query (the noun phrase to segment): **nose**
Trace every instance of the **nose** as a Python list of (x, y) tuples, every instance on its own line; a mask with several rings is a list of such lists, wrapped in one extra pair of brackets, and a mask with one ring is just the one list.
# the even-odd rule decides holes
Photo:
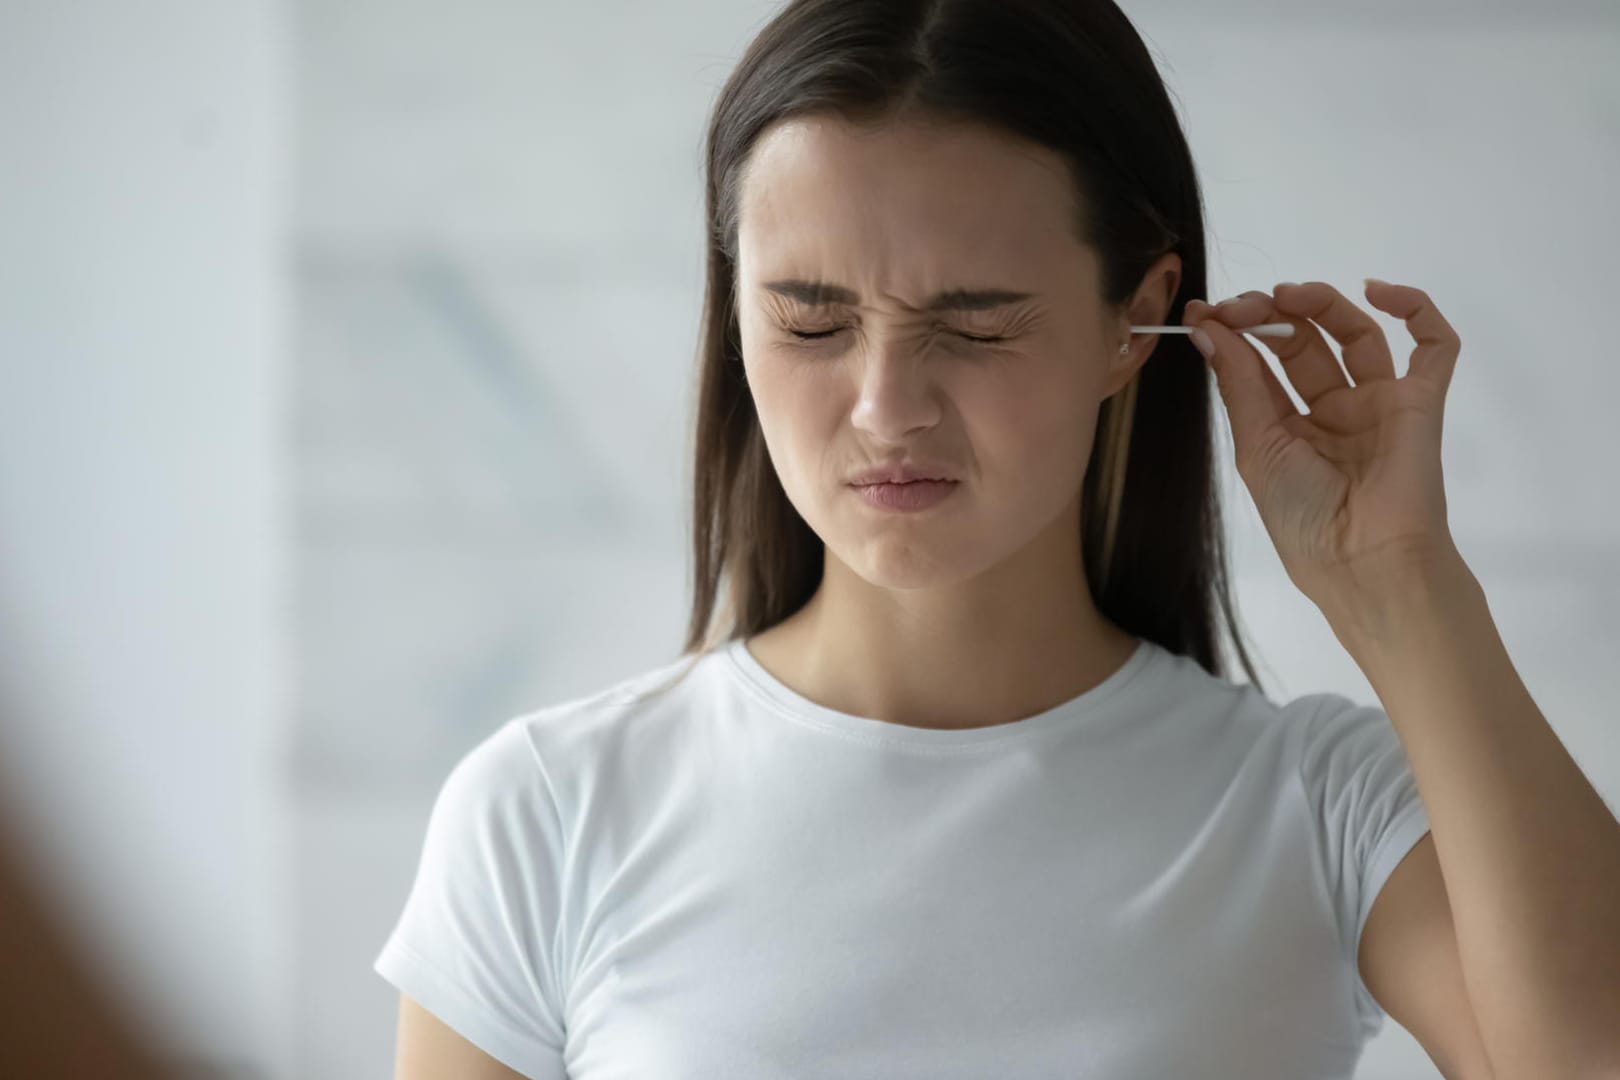
[(876, 440), (898, 443), (905, 442), (913, 433), (937, 425), (942, 411), (940, 390), (929, 363), (929, 347), (913, 338), (902, 340), (889, 338), (872, 344), (853, 362), (859, 383), (857, 400), (852, 413), (852, 422)]

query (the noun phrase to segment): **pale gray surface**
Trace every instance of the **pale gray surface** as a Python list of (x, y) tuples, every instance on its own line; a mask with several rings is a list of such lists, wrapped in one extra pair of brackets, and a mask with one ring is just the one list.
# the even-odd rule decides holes
[[(431, 798), (453, 760), (510, 715), (585, 692), (674, 657), (686, 619), (685, 449), (702, 268), (701, 141), (713, 95), (774, 3), (234, 2), (197, 5), (14, 5), (0, 39), (0, 362), (13, 392), (0, 394), (0, 626), (8, 749), (5, 780), (121, 979), (150, 976), (148, 1008), (199, 1056), (288, 1080), (389, 1077), (396, 998), (369, 966), (405, 898)], [(1241, 4), (1127, 3), (1169, 79), (1194, 147), (1210, 212), (1212, 299), (1290, 279), (1326, 279), (1357, 300), (1365, 274), (1426, 287), (1465, 339), (1449, 401), (1444, 459), (1451, 521), (1521, 674), (1552, 724), (1611, 806), (1620, 801), (1611, 620), (1620, 599), (1610, 406), (1620, 385), (1606, 326), (1619, 226), (1611, 195), (1620, 162), (1620, 18), (1610, 2), (1302, 5), (1254, 0)], [(1292, 589), (1235, 474), (1226, 475), (1238, 602), (1274, 696), (1330, 690), (1375, 699), (1315, 609)], [(1393, 1080), (1439, 1076), (1413, 1039), (1387, 1022), (1357, 1076)], [(1405, 330), (1380, 315), (1404, 371)]]
[(292, 956), (282, 833), (290, 827), (282, 774), (287, 686), (283, 394), (290, 358), (284, 333), (288, 87), (280, 6), (267, 0), (13, 2), (0, 5), (0, 821), (27, 836), (46, 895), (60, 898), (60, 915), (138, 1017), (172, 1037), (198, 1076), (291, 1075), (283, 1052), (292, 1042), (280, 1025)]

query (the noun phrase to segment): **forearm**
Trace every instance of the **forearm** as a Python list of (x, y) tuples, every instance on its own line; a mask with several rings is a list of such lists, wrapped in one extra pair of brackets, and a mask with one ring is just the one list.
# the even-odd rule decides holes
[(1620, 1078), (1620, 825), (1561, 744), (1516, 672), (1490, 614), (1483, 589), (1459, 556), (1322, 607), (1333, 630), (1369, 679), (1404, 746), (1428, 814), (1453, 916), (1467, 990), (1487, 1048), (1500, 1076), (1578, 1075), (1546, 1070), (1607, 1065)]

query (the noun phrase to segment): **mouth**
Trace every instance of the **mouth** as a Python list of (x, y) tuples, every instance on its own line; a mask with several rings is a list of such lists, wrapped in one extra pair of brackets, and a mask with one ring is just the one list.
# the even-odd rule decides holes
[(920, 511), (933, 507), (949, 497), (959, 485), (957, 481), (916, 479), (902, 482), (880, 481), (868, 484), (850, 485), (855, 493), (869, 505), (878, 509), (894, 511)]
[(860, 482), (854, 485), (859, 487), (876, 486), (905, 486), (920, 483), (955, 483), (956, 481), (945, 478), (921, 477), (901, 481), (885, 480), (875, 480)]
[(852, 486), (861, 487), (881, 485), (902, 485), (914, 483), (958, 483), (956, 478), (940, 473), (914, 471), (908, 467), (901, 467), (889, 471), (875, 470), (848, 482)]

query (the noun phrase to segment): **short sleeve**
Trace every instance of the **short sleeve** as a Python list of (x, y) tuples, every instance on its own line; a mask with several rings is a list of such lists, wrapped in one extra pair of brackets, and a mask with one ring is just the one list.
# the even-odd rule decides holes
[(1403, 746), (1386, 712), (1378, 706), (1360, 705), (1336, 694), (1324, 694), (1305, 728), (1299, 775), (1310, 807), (1323, 867), (1355, 984), (1356, 1005), (1364, 1020), (1375, 1030), (1385, 1013), (1362, 980), (1357, 962), (1361, 932), (1376, 897), (1396, 865), (1429, 830), (1428, 818)]
[(562, 832), (551, 789), (523, 725), (512, 720), (474, 748), (450, 771), (431, 809), (416, 875), (399, 919), (372, 967), (378, 974), (488, 1055), (534, 1080), (565, 1080), (562, 988), (556, 972), (555, 930), (561, 892)]

